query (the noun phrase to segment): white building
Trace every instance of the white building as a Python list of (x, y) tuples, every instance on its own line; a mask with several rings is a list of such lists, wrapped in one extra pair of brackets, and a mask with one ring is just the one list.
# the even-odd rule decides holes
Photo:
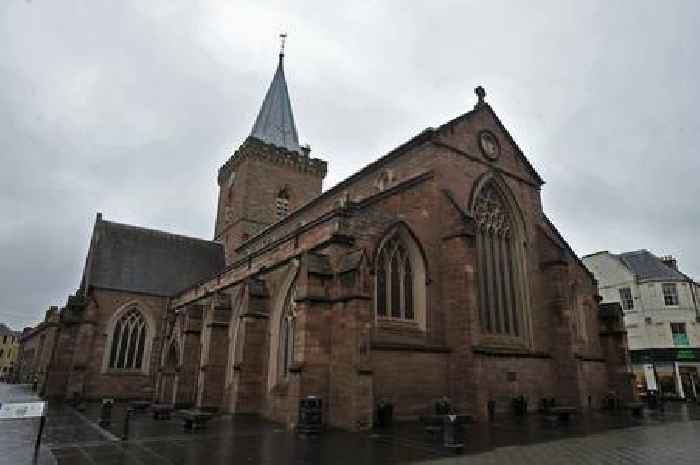
[(619, 302), (623, 308), (632, 365), (639, 390), (654, 389), (654, 383), (668, 397), (696, 399), (700, 394), (700, 319), (698, 313), (698, 284), (678, 270), (676, 260), (669, 256), (658, 257), (646, 250), (615, 254), (604, 251), (585, 256), (581, 259), (598, 281), (602, 303)]

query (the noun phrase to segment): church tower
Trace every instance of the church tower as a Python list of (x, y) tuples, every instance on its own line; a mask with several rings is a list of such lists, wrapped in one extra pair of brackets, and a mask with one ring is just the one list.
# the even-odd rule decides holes
[(271, 224), (284, 219), (288, 214), (318, 196), (322, 190), (322, 182), (327, 170), (327, 163), (323, 160), (309, 157), (310, 147), (300, 147), (284, 72), (284, 47), (283, 43), (277, 68), (250, 134), (239, 148), (218, 171), (219, 196), (214, 239), (224, 242), (227, 265), (235, 260), (235, 250), (243, 243)]

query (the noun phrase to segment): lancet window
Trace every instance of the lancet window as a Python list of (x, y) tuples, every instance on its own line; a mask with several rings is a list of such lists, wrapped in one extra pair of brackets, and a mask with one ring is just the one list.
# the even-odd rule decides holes
[(482, 188), (475, 201), (473, 208), (473, 215), (477, 225), (478, 275), (479, 286), (481, 327), (484, 332), (501, 335), (518, 336), (522, 333), (522, 316), (520, 312), (519, 271), (517, 230), (514, 226), (514, 218), (506, 202), (497, 188), (492, 182)]
[(285, 300), (279, 335), (278, 358), (278, 364), (279, 378), (282, 380), (287, 378), (291, 367), (294, 361), (294, 346), (296, 319), (295, 284), (292, 284)]
[(112, 335), (109, 363), (108, 367), (111, 369), (141, 369), (144, 362), (144, 356), (148, 330), (146, 322), (143, 316), (139, 310), (135, 308), (131, 308), (123, 314), (115, 324)]

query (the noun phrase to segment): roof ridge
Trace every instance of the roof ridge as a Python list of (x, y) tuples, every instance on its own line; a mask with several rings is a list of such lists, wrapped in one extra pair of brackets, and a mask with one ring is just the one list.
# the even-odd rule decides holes
[(99, 219), (100, 223), (106, 223), (111, 225), (155, 234), (193, 241), (197, 241), (215, 245), (221, 245), (221, 241), (215, 241), (171, 232), (162, 230), (113, 221), (103, 219)]

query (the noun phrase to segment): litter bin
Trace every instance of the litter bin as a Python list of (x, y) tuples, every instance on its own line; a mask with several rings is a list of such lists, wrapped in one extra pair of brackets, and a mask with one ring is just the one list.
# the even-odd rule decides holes
[(380, 427), (391, 427), (393, 420), (393, 403), (386, 401), (379, 401), (376, 406), (376, 419), (375, 426)]
[(527, 400), (522, 394), (521, 396), (513, 398), (512, 402), (512, 406), (513, 410), (515, 416), (525, 416), (527, 413)]
[(464, 427), (465, 417), (458, 415), (445, 415), (443, 418), (443, 443), (444, 447), (457, 450), (464, 447)]
[(322, 399), (315, 396), (308, 396), (300, 400), (299, 407), (299, 418), (297, 427), (297, 431), (302, 434), (320, 434), (322, 426)]

